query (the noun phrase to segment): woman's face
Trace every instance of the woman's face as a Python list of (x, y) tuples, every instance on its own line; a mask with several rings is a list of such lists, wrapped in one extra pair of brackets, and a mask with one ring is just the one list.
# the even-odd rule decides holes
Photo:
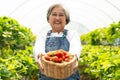
[(49, 17), (49, 20), (48, 20), (52, 28), (52, 32), (63, 32), (64, 28), (66, 24), (66, 17), (64, 11), (62, 7), (57, 7), (53, 8), (53, 9)]

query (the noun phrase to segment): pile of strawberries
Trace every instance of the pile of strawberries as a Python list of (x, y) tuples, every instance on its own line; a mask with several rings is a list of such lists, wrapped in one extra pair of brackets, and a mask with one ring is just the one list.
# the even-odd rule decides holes
[(68, 62), (73, 59), (73, 55), (72, 55), (69, 53), (63, 50), (57, 50), (55, 51), (51, 51), (46, 54), (45, 57), (46, 60), (56, 62), (57, 63)]

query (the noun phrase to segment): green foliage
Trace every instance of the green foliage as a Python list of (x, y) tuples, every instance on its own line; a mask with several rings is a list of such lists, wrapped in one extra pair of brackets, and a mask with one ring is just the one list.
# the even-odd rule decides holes
[(33, 52), (33, 48), (36, 37), (31, 31), (30, 28), (28, 28), (19, 24), (16, 20), (9, 17), (3, 16), (5, 17), (0, 17), (0, 80), (20, 80), (24, 78), (29, 77), (29, 80), (34, 80), (34, 78), (38, 77), (38, 72), (39, 70), (37, 66), (35, 60), (34, 62)]
[(37, 74), (39, 70), (38, 71), (38, 67), (37, 67), (35, 62), (34, 61), (33, 54), (30, 54), (33, 47), (27, 47), (26, 50), (24, 50), (10, 51), (15, 54), (16, 54), (15, 56), (11, 56), (11, 55), (7, 58), (6, 59), (0, 58), (0, 63), (1, 61), (0, 66), (0, 73), (1, 79), (6, 80), (10, 79), (9, 78), (13, 80), (20, 80), (24, 77), (22, 76), (30, 76), (30, 79), (33, 80), (33, 78), (38, 76), (38, 74)]
[(35, 37), (36, 36), (33, 36), (32, 32), (29, 30), (31, 29), (24, 26), (21, 26), (17, 21), (11, 18), (7, 17), (0, 17), (0, 44), (1, 42), (0, 46), (0, 50), (2, 47), (6, 47), (10, 46), (10, 48), (14, 50), (19, 49), (25, 49), (25, 45), (28, 46), (29, 46), (33, 45)]
[(81, 75), (83, 75), (89, 78), (86, 80), (119, 80), (120, 78), (120, 73), (119, 75), (120, 69), (120, 45), (119, 47), (120, 43), (120, 20), (118, 23), (114, 23), (110, 24), (110, 26), (109, 27), (99, 28), (90, 32), (86, 34), (81, 35), (80, 38), (83, 45), (82, 53), (81, 54), (79, 63)]
[(119, 71), (120, 73), (120, 47), (118, 46), (119, 47), (111, 46), (101, 46), (86, 45), (82, 47), (84, 48), (83, 49), (80, 57), (79, 65), (82, 66), (80, 69), (81, 74), (85, 73), (89, 75), (92, 78), (89, 80), (93, 79), (91, 80), (97, 80), (95, 79), (100, 80), (119, 80), (120, 78)]
[(86, 34), (81, 35), (81, 38), (80, 36), (82, 43), (82, 44), (86, 44), (97, 45), (102, 45), (100, 44), (105, 45), (114, 45), (115, 44), (115, 40), (118, 39), (120, 39), (120, 20), (118, 23), (114, 23), (110, 24), (110, 26), (109, 27), (99, 28), (90, 32)]

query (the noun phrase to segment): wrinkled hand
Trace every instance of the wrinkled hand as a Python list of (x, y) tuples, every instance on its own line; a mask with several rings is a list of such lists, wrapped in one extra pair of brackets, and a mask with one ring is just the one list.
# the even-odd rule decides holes
[(74, 64), (74, 69), (75, 71), (78, 67), (78, 62), (77, 55), (75, 53), (76, 59), (76, 60)]
[(78, 66), (78, 60), (76, 60), (76, 63), (75, 61), (73, 70), (77, 70)]
[(40, 70), (43, 71), (44, 69), (41, 62), (42, 56), (45, 54), (40, 53), (38, 56), (38, 65)]

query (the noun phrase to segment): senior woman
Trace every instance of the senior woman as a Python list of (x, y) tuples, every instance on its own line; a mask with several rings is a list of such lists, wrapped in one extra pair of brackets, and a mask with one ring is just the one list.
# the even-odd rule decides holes
[[(41, 34), (37, 37), (34, 49), (34, 53), (35, 59), (38, 63), (38, 65), (40, 69), (39, 80), (57, 80), (53, 78), (47, 77), (43, 74), (42, 75), (42, 71), (45, 69), (42, 67), (41, 60), (41, 56), (45, 54), (50, 51), (55, 50), (62, 49), (71, 53), (75, 55), (79, 59), (81, 47), (80, 38), (76, 31), (70, 30), (66, 30), (65, 27), (70, 21), (70, 17), (68, 11), (62, 6), (64, 5), (59, 4), (55, 4), (51, 6), (50, 6), (47, 13), (47, 20), (50, 25), (52, 30), (47, 31), (49, 32), (45, 32), (39, 33)], [(80, 76), (79, 75), (78, 70), (76, 72), (69, 77), (65, 79), (56, 79), (58, 80), (80, 80)], [(78, 68), (78, 62), (76, 59), (76, 65), (74, 65), (75, 70), (77, 68)]]

